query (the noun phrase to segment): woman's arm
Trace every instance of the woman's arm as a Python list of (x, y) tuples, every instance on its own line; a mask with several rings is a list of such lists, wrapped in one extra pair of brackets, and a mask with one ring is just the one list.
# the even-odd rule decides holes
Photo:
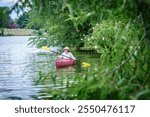
[(70, 53), (70, 58), (74, 59), (75, 61), (76, 59), (70, 51), (69, 55)]

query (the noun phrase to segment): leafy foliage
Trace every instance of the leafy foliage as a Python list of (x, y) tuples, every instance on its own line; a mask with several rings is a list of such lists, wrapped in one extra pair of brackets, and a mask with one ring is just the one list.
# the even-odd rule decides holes
[(27, 12), (24, 12), (17, 20), (17, 24), (19, 28), (24, 28), (28, 25), (29, 21), (29, 16)]
[(9, 12), (9, 8), (7, 7), (0, 7), (0, 35), (4, 35), (4, 27), (5, 29), (8, 25), (10, 19)]
[(7, 7), (0, 7), (0, 28), (4, 28), (5, 27), (6, 29), (7, 25), (7, 21), (9, 17), (9, 8)]
[[(21, 5), (28, 5), (32, 8), (29, 15), (32, 20), (29, 25), (37, 25), (41, 28), (37, 33), (37, 37), (30, 39), (31, 43), (40, 47), (44, 45), (50, 46), (51, 45), (62, 45), (60, 46), (68, 45), (74, 47), (79, 47), (83, 46), (85, 50), (86, 49), (92, 49), (96, 50), (99, 55), (100, 53), (100, 61), (99, 65), (96, 70), (90, 70), (86, 73), (82, 75), (75, 76), (76, 82), (70, 85), (67, 83), (70, 87), (67, 87), (67, 90), (53, 90), (52, 92), (48, 90), (46, 94), (52, 93), (53, 94), (50, 99), (149, 99), (150, 81), (149, 82), (150, 72), (150, 60), (149, 62), (150, 54), (149, 50), (150, 36), (149, 30), (150, 32), (149, 16), (150, 4), (149, 0), (105, 0), (61, 0), (43, 0), (25, 0), (25, 2), (22, 0), (18, 1), (23, 3)], [(45, 74), (41, 76), (46, 79), (51, 75), (49, 74)], [(54, 82), (55, 81), (55, 77), (53, 77)]]

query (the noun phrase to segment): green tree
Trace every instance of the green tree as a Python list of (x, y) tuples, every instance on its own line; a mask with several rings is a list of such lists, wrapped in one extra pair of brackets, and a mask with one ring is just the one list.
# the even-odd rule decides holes
[(25, 12), (20, 16), (19, 17), (17, 20), (17, 26), (20, 28), (24, 28), (28, 25), (29, 21), (29, 17), (28, 12)]
[(7, 27), (7, 23), (9, 18), (9, 8), (7, 7), (0, 7), (0, 28), (4, 28), (5, 27), (6, 28)]
[(6, 28), (10, 19), (9, 12), (9, 8), (7, 7), (0, 7), (0, 28), (1, 30), (0, 35), (3, 35), (4, 31), (3, 27), (4, 28)]
[[(40, 27), (45, 29), (48, 33), (47, 37), (52, 36), (51, 38), (47, 38), (47, 43), (49, 46), (49, 42), (55, 44), (61, 44), (62, 46), (62, 43), (69, 45), (80, 46), (84, 43), (81, 39), (82, 38), (86, 35), (92, 32), (92, 27), (104, 20), (108, 19), (116, 19), (117, 17), (121, 17), (124, 19), (130, 19), (135, 20), (141, 13), (144, 20), (147, 32), (148, 32), (149, 28), (150, 27), (148, 23), (149, 19), (149, 15), (148, 14), (149, 8), (148, 6), (150, 5), (149, 0), (142, 1), (140, 0), (116, 0), (83, 0), (19, 0), (16, 4), (14, 8), (19, 9), (23, 9), (23, 7), (29, 7), (31, 8), (31, 12), (30, 14), (31, 20), (30, 24), (39, 25)], [(19, 4), (22, 3), (22, 5)], [(61, 35), (61, 40), (60, 38)]]

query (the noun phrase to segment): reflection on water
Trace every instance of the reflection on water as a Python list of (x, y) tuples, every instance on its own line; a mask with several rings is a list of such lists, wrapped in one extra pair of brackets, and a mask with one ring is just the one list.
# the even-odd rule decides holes
[[(37, 52), (40, 51), (35, 48), (31, 48), (27, 46), (27, 41), (29, 37), (20, 37), (14, 36), (16, 37), (0, 37), (0, 99), (30, 99), (31, 97), (31, 95), (33, 95), (37, 93), (39, 89), (36, 87), (34, 87), (32, 80), (32, 75), (34, 74), (28, 74), (24, 75), (24, 71), (35, 57)], [(30, 72), (32, 72), (31, 70)]]
[[(80, 73), (82, 69), (78, 65), (61, 69), (56, 69), (54, 63), (57, 57), (56, 55), (48, 52), (42, 52), (42, 50), (32, 47), (27, 46), (29, 37), (25, 36), (11, 36), (7, 37), (0, 37), (0, 99), (18, 99), (16, 100), (23, 99), (46, 99), (46, 98), (51, 96), (49, 92), (56, 89), (60, 88), (64, 91), (68, 84), (74, 81), (74, 77), (76, 73)], [(80, 55), (76, 57), (80, 58)]]

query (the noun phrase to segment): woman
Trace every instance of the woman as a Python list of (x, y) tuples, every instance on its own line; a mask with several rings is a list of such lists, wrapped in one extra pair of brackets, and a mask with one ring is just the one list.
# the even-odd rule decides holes
[(70, 51), (69, 47), (65, 47), (64, 50), (64, 51), (59, 57), (59, 59), (72, 59), (76, 60), (76, 59)]

